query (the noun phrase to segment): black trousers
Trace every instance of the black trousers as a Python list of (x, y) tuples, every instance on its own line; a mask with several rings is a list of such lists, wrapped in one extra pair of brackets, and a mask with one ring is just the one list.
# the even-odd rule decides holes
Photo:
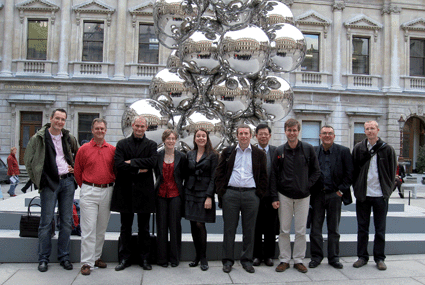
[(367, 249), (369, 238), (369, 229), (371, 212), (373, 209), (373, 217), (375, 229), (375, 233), (373, 251), (374, 261), (376, 262), (385, 260), (385, 241), (386, 219), (388, 208), (388, 200), (383, 197), (366, 197), (366, 201), (362, 202), (356, 201), (356, 211), (358, 227), (357, 244), (357, 256), (367, 261), (369, 260), (369, 255)]
[[(270, 197), (264, 197), (260, 202), (256, 223), (255, 231), (254, 236), (254, 258), (257, 258), (261, 260), (264, 260), (268, 258), (273, 258), (275, 257), (277, 217), (278, 217), (277, 210), (272, 208), (272, 202)], [(264, 240), (262, 239), (264, 234)]]
[[(134, 213), (120, 213), (121, 223), (121, 229), (120, 233), (121, 245), (119, 249), (119, 260), (129, 259), (131, 255), (135, 249), (131, 249), (131, 244), (132, 226), (134, 217)], [(139, 253), (142, 260), (147, 260), (149, 256), (150, 250), (150, 236), (149, 229), (150, 213), (137, 213), (138, 225), (138, 239)]]
[(310, 240), (311, 259), (320, 263), (324, 259), (323, 246), (323, 238), (322, 231), (325, 218), (326, 217), (328, 236), (328, 242), (327, 255), (329, 263), (338, 262), (339, 260), (339, 241), (340, 239), (339, 228), (341, 213), (342, 198), (337, 195), (336, 192), (332, 193), (326, 193), (321, 192), (311, 197), (310, 202), (312, 209), (311, 221)]
[[(181, 196), (171, 198), (167, 198), (157, 197), (157, 213), (156, 217), (157, 229), (157, 264), (162, 265), (170, 262), (178, 265), (179, 264), (181, 248), (181, 237), (182, 233), (181, 224)], [(169, 248), (168, 246), (168, 230), (170, 233), (170, 237)]]

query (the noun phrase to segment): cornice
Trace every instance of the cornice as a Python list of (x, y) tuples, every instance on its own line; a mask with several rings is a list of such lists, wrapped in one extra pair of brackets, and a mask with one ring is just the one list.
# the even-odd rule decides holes
[(401, 25), (401, 27), (404, 31), (405, 41), (407, 42), (409, 37), (409, 33), (412, 31), (414, 31), (425, 32), (425, 19), (423, 18), (416, 18), (416, 19), (406, 22)]
[(137, 20), (136, 17), (139, 16), (152, 16), (153, 12), (154, 2), (156, 1), (152, 0), (148, 0), (134, 7), (129, 9), (129, 12), (132, 17), (132, 24), (134, 28), (136, 25)]
[(52, 26), (55, 22), (56, 17), (55, 13), (60, 9), (60, 7), (46, 0), (29, 0), (16, 4), (15, 6), (18, 11), (19, 9), (19, 13), (21, 25), (24, 21), (25, 16), (25, 12), (51, 12), (51, 16), (50, 19)]
[(88, 1), (72, 7), (72, 9), (76, 15), (76, 22), (79, 26), (81, 17), (79, 16), (82, 14), (90, 13), (97, 14), (103, 14), (107, 15), (107, 25), (110, 26), (111, 24), (111, 15), (115, 12), (114, 8), (98, 0), (91, 0), (93, 1)]
[(365, 15), (361, 14), (345, 22), (344, 21), (344, 25), (347, 30), (347, 40), (350, 40), (351, 34), (351, 29), (355, 29), (372, 30), (374, 31), (374, 40), (376, 43), (378, 35), (378, 31), (382, 29), (383, 25), (369, 17)]
[(319, 13), (313, 10), (309, 10), (295, 18), (295, 23), (298, 28), (300, 25), (317, 26), (322, 26), (324, 30), (324, 36), (326, 39), (327, 35), (327, 31), (329, 26), (331, 25), (332, 21)]

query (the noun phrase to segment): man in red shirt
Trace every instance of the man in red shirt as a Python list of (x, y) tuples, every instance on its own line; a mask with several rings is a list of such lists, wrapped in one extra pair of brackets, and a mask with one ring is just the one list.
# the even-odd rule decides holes
[(20, 173), (19, 166), (15, 154), (16, 156), (17, 148), (12, 146), (10, 154), (7, 159), (8, 168), (7, 175), (11, 176), (10, 182), (10, 188), (8, 192), (11, 197), (15, 197), (16, 196), (15, 191), (16, 186), (19, 184), (19, 180), (18, 176)]
[(81, 271), (82, 275), (89, 275), (91, 268), (95, 267), (102, 268), (106, 268), (107, 264), (100, 259), (110, 215), (110, 206), (115, 178), (114, 169), (114, 161), (115, 147), (107, 143), (104, 138), (107, 130), (107, 122), (103, 119), (98, 118), (93, 120), (91, 131), (93, 135), (93, 139), (88, 143), (84, 144), (79, 150), (76, 155), (74, 172), (76, 181), (81, 188), (80, 195), (80, 210), (81, 218), (80, 223), (82, 231), (81, 240), (81, 260), (82, 266)]

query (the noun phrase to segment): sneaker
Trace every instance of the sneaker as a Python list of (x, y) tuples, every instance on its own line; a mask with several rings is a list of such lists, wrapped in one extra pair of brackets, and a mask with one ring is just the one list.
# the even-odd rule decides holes
[(95, 267), (102, 268), (107, 268), (107, 264), (99, 258), (99, 259), (95, 261)]
[(366, 259), (360, 258), (353, 264), (353, 267), (358, 268), (359, 268), (367, 264), (367, 261), (365, 260)]
[(387, 267), (384, 262), (385, 261), (379, 260), (381, 261), (376, 262), (377, 268), (380, 270), (386, 270), (387, 268)]
[(289, 264), (290, 263), (286, 263), (282, 262), (276, 267), (275, 271), (278, 272), (283, 272), (290, 267)]
[(296, 263), (298, 264), (294, 264), (294, 268), (298, 270), (298, 271), (302, 273), (306, 273), (308, 270), (304, 265), (303, 263)]
[(81, 268), (81, 274), (84, 275), (90, 275), (91, 271), (90, 273), (90, 266), (86, 264), (84, 264)]

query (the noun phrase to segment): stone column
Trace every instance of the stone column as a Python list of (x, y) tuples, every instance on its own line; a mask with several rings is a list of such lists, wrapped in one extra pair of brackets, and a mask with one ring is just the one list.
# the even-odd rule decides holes
[(125, 64), (125, 48), (126, 36), (125, 38), (126, 30), (126, 25), (127, 1), (118, 1), (118, 9), (117, 22), (115, 52), (115, 69), (114, 80), (125, 80), (124, 72)]
[(69, 57), (69, 53), (70, 47), (69, 49), (70, 42), (69, 38), (71, 34), (71, 0), (62, 0), (61, 11), (61, 21), (60, 25), (61, 25), (60, 39), (59, 56), (58, 69), (57, 78), (69, 78), (68, 69)]
[(333, 27), (333, 32), (332, 37), (333, 35), (332, 48), (334, 57), (333, 58), (333, 73), (332, 71), (333, 80), (332, 89), (340, 90), (343, 89), (341, 82), (341, 67), (342, 63), (341, 58), (341, 47), (342, 25), (342, 12), (345, 7), (344, 1), (335, 1), (332, 7), (334, 16)]
[(4, 36), (2, 56), (2, 64), (1, 68), (0, 77), (12, 77), (12, 72), (11, 70), (13, 53), (14, 31), (14, 11), (15, 7), (14, 4), (14, 0), (6, 0), (4, 7), (4, 16), (5, 14), (4, 23)]
[(390, 91), (395, 92), (400, 92), (402, 91), (399, 85), (400, 73), (399, 54), (399, 50), (398, 46), (400, 33), (400, 15), (401, 9), (399, 6), (391, 5), (389, 7), (391, 29), (391, 82)]

